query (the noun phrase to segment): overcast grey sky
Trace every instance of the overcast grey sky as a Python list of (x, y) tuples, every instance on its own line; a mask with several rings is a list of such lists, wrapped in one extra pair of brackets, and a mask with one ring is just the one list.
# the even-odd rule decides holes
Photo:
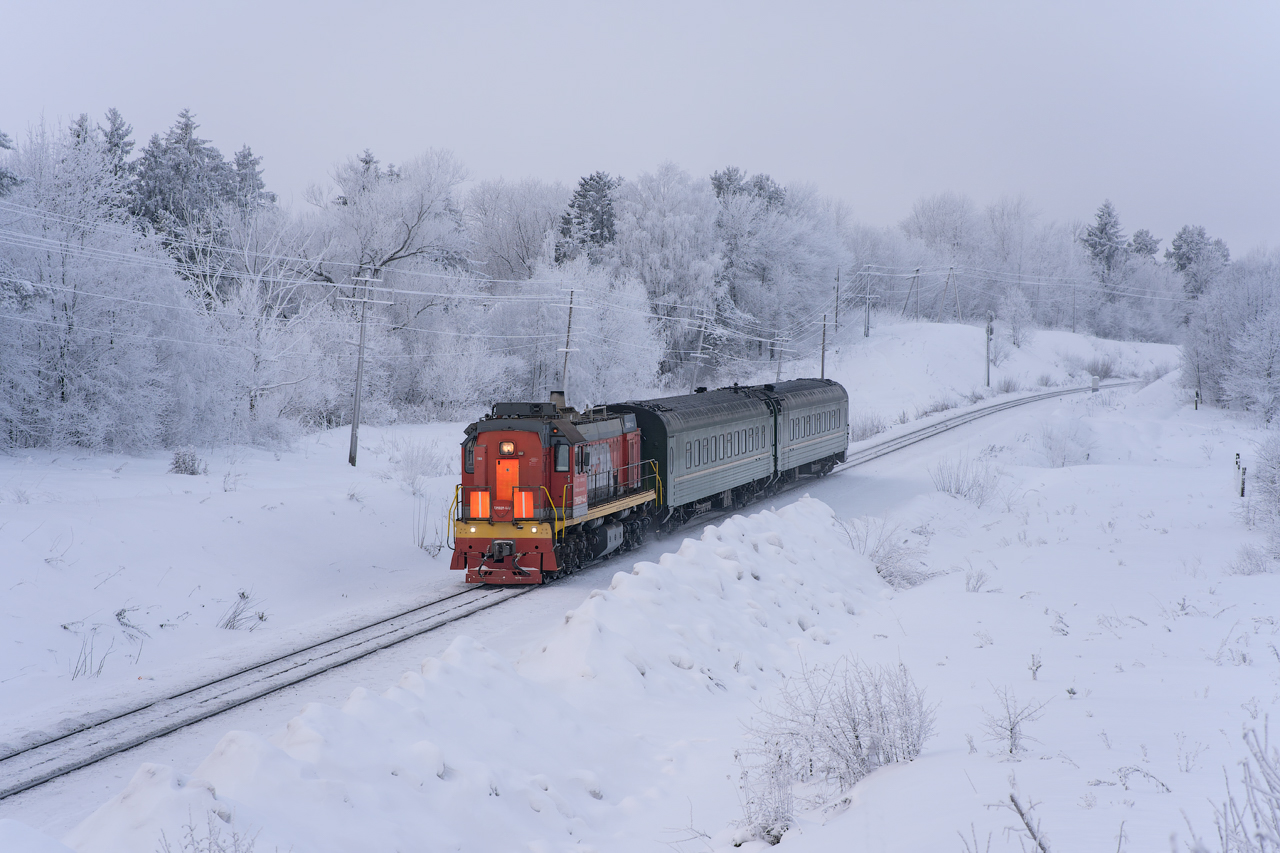
[(477, 178), (534, 176), (569, 183), (598, 168), (630, 178), (669, 159), (698, 176), (731, 164), (787, 182), (807, 182), (848, 203), (857, 219), (870, 224), (897, 223), (923, 195), (954, 189), (981, 203), (1022, 192), (1051, 220), (1087, 219), (1108, 196), (1116, 204), (1127, 232), (1146, 226), (1167, 243), (1181, 224), (1203, 224), (1237, 254), (1280, 237), (1280, 4), (1147, 2), (645, 3), (277, 2), (1, 1), (0, 128), (17, 138), (42, 117), (52, 123), (117, 106), (134, 127), (139, 147), (189, 106), (208, 137), (228, 156), (246, 142), (263, 157), (267, 186), (298, 205), (307, 184), (325, 182), (334, 164), (369, 147), (385, 162), (403, 161), (430, 147), (452, 148)]

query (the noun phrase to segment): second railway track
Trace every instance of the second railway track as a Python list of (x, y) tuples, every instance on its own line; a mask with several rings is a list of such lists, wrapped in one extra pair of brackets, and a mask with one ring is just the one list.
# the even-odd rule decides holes
[[(352, 630), (217, 679), (34, 744), (28, 744), (0, 758), (0, 800), (333, 669), (464, 618), (535, 589), (531, 587), (469, 588), (367, 626)], [(1086, 387), (1043, 392), (1001, 401), (943, 418), (852, 452), (834, 471), (850, 469), (976, 420), (1023, 405), (1092, 390)], [(689, 525), (705, 523), (735, 513), (727, 511), (690, 520)], [(1136, 380), (1101, 385), (1102, 390), (1134, 385)], [(804, 485), (799, 482), (783, 491), (789, 492)]]

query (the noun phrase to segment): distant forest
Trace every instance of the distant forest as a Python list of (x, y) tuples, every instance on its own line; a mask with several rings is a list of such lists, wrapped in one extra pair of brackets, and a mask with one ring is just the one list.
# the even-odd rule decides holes
[(369, 150), (338, 165), (308, 192), (302, 210), (283, 209), (263, 180), (262, 160), (246, 145), (229, 158), (203, 137), (191, 111), (139, 147), (125, 118), (112, 109), (98, 122), (84, 114), (65, 127), (34, 126), (22, 138), (0, 137), (0, 448), (77, 446), (114, 450), (284, 441), (299, 432), (350, 423), (361, 312), (368, 328), (362, 421), (384, 423), (469, 417), (496, 399), (543, 399), (564, 385), (577, 405), (792, 372), (786, 363), (815, 356), (826, 326), (829, 340), (860, 338), (867, 304), (879, 315), (983, 324), (991, 312), (1005, 333), (1034, 327), (1075, 329), (1106, 337), (1176, 342), (1184, 345), (1184, 379), (1210, 403), (1254, 411), (1271, 423), (1280, 400), (1280, 253), (1259, 251), (1234, 259), (1223, 241), (1190, 223), (1166, 241), (1141, 228), (1128, 235), (1109, 200), (1080, 223), (1046, 222), (1022, 196), (981, 205), (951, 192), (920, 199), (902, 222), (887, 227), (855, 223), (843, 202), (734, 166), (696, 177), (669, 163), (634, 177), (595, 171), (571, 187), (531, 179), (471, 181), (461, 160), (433, 149), (406, 163), (383, 163)]

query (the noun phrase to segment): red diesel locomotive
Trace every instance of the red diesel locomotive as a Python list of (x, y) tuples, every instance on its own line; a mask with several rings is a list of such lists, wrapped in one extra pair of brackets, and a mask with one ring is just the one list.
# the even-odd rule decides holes
[(551, 403), (496, 403), (490, 416), (468, 426), (462, 450), (462, 481), (455, 496), (453, 569), (464, 570), (466, 582), (494, 584), (537, 584), (619, 549), (628, 550), (640, 544), (661, 489), (654, 463), (641, 460), (641, 438), (634, 415), (601, 408), (579, 412)]

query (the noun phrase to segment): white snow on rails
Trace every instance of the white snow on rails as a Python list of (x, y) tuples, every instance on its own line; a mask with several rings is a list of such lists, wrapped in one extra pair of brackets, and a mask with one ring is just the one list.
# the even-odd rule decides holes
[(528, 588), (471, 588), (399, 615), (316, 644), (62, 736), (23, 749), (0, 760), (0, 800), (143, 743), (218, 714), (488, 608), (533, 589)]

